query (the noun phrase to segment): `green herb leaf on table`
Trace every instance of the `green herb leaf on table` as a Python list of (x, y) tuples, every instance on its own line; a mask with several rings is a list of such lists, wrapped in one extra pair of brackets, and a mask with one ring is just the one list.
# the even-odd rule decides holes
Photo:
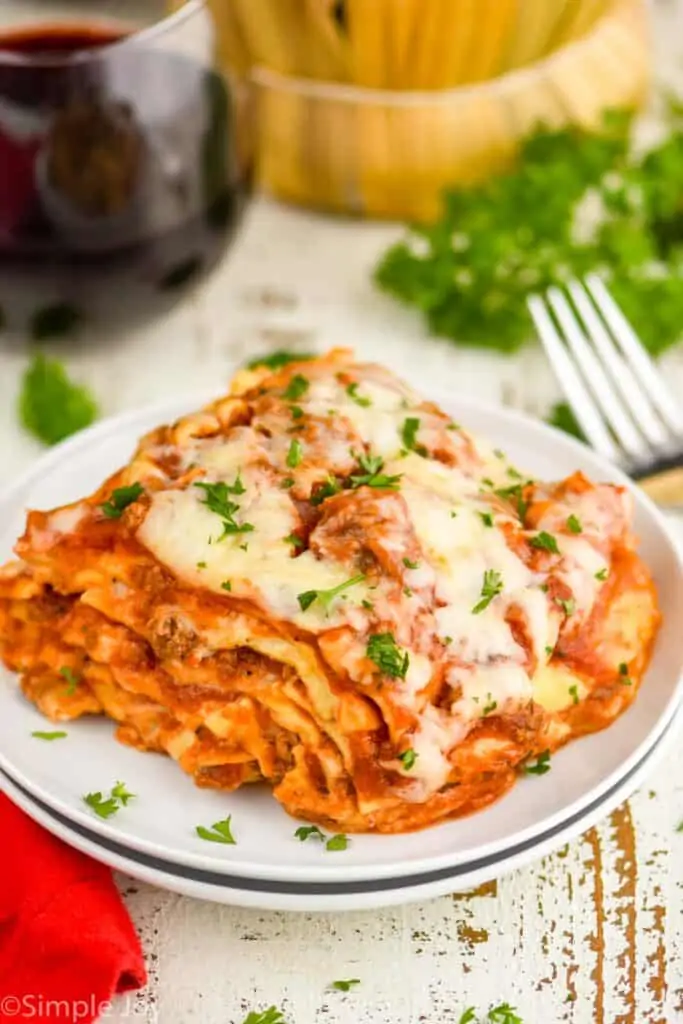
[(468, 1007), (463, 1013), (459, 1019), (458, 1024), (476, 1024), (476, 1020), (477, 1016), (474, 1007)]
[(285, 1019), (281, 1011), (274, 1006), (270, 1006), (266, 1011), (251, 1011), (244, 1020), (242, 1024), (285, 1024)]
[(23, 375), (18, 406), (20, 420), (25, 429), (48, 445), (53, 445), (93, 423), (99, 413), (97, 403), (87, 388), (70, 381), (62, 362), (48, 359), (41, 353), (36, 353)]
[(336, 980), (331, 983), (331, 988), (344, 992), (349, 992), (354, 987), (361, 984), (360, 979), (354, 978), (353, 979), (343, 980)]
[(225, 819), (214, 823), (210, 828), (200, 825), (195, 827), (196, 835), (203, 840), (228, 845), (236, 845), (236, 841), (232, 835), (231, 824), (231, 815)]
[(34, 731), (30, 734), (33, 738), (37, 738), (46, 741), (52, 741), (68, 737), (67, 732), (63, 731)]
[(490, 1009), (488, 1013), (487, 1019), (490, 1024), (524, 1024), (523, 1020), (518, 1015), (516, 1009), (506, 1002)]
[[(527, 296), (590, 271), (605, 273), (614, 296), (650, 352), (656, 356), (680, 339), (683, 320), (683, 223), (680, 184), (683, 174), (683, 113), (672, 105), (669, 136), (649, 154), (631, 146), (631, 115), (611, 112), (596, 133), (573, 127), (557, 130), (540, 129), (526, 139), (513, 169), (472, 187), (446, 193), (441, 216), (434, 224), (413, 227), (404, 240), (388, 249), (376, 270), (375, 279), (381, 289), (422, 311), (432, 332), (459, 343), (511, 353), (535, 336), (526, 307)], [(590, 195), (592, 208), (604, 211), (590, 231), (575, 231), (576, 212)]]

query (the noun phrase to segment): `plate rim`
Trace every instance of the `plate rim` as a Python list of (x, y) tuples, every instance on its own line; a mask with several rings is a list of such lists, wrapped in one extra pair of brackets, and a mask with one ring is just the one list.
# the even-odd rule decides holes
[[(29, 487), (42, 475), (58, 466), (60, 462), (119, 430), (138, 426), (136, 436), (131, 441), (131, 449), (140, 431), (139, 421), (166, 422), (215, 398), (215, 389), (203, 389), (194, 393), (184, 394), (108, 417), (62, 442), (36, 460), (7, 488), (0, 491), (0, 507), (10, 509), (22, 491)], [(525, 842), (572, 817), (627, 775), (635, 763), (655, 747), (683, 701), (683, 675), (681, 671), (672, 693), (655, 724), (646, 737), (614, 771), (567, 806), (513, 834), (515, 843)], [(216, 857), (188, 851), (184, 854), (185, 862), (203, 870), (217, 870), (243, 878), (272, 879), (316, 878), (353, 881), (374, 877), (391, 877), (392, 865), (290, 865), (285, 868), (235, 861), (222, 866)], [(456, 393), (450, 394), (443, 389), (423, 387), (426, 397), (448, 408), (457, 408), (460, 413), (501, 418), (535, 434), (548, 435), (570, 452), (575, 449), (577, 457), (586, 458), (587, 445), (519, 411)], [(650, 499), (620, 469), (588, 448), (591, 460), (603, 475), (638, 495), (637, 500), (649, 516), (649, 527), (656, 527), (662, 541), (666, 542), (679, 576), (683, 580), (683, 558), (665, 518)], [(53, 799), (21, 772), (17, 773), (4, 753), (0, 750), (0, 767), (14, 772), (28, 791), (75, 823), (87, 828), (94, 825), (96, 833), (115, 842), (121, 840), (121, 833), (110, 824), (95, 819), (85, 811)], [(423, 874), (428, 863), (433, 871), (470, 862), (473, 851), (462, 855), (455, 849), (447, 853), (413, 859), (410, 874)], [(127, 836), (130, 848), (155, 857), (168, 848), (153, 841)], [(477, 858), (492, 856), (509, 845), (510, 836), (490, 841), (477, 848)]]
[[(683, 706), (659, 740), (626, 777), (572, 820), (487, 860), (485, 866), (476, 862), (440, 872), (438, 878), (425, 880), (424, 876), (402, 875), (390, 880), (370, 879), (353, 893), (344, 885), (322, 887), (316, 883), (300, 883), (301, 892), (292, 884), (287, 892), (242, 885), (244, 879), (237, 877), (225, 882), (219, 872), (215, 882), (197, 880), (190, 871), (178, 873), (144, 863), (155, 858), (129, 856), (131, 851), (122, 846), (120, 853), (103, 846), (97, 833), (87, 829), (74, 829), (69, 819), (54, 812), (22, 790), (10, 777), (0, 770), (0, 790), (34, 821), (68, 845), (109, 866), (167, 891), (223, 904), (275, 911), (316, 912), (347, 911), (403, 904), (468, 889), (542, 859), (577, 838), (596, 825), (637, 791), (670, 750), (683, 725)], [(376, 887), (377, 880), (398, 883)], [(320, 891), (309, 892), (312, 885)], [(454, 880), (459, 887), (452, 889)]]

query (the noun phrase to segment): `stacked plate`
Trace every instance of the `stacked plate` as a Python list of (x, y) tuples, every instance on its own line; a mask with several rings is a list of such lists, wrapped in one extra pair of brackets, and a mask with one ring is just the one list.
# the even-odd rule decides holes
[[(642, 553), (657, 581), (664, 621), (650, 668), (634, 706), (605, 732), (581, 739), (555, 755), (548, 775), (525, 778), (504, 798), (484, 812), (421, 832), (397, 836), (353, 835), (344, 850), (330, 850), (314, 836), (302, 843), (294, 834), (299, 824), (287, 816), (265, 788), (247, 787), (233, 794), (198, 790), (168, 758), (138, 752), (114, 742), (111, 722), (86, 718), (63, 726), (67, 738), (45, 743), (30, 734), (50, 728), (35, 708), (22, 698), (13, 675), (0, 667), (0, 783), (9, 796), (46, 829), (99, 860), (139, 878), (174, 891), (229, 904), (288, 910), (335, 910), (396, 904), (472, 887), (548, 853), (580, 834), (630, 795), (662, 756), (681, 724), (683, 648), (678, 639), (677, 611), (683, 606), (683, 566), (663, 518), (645, 496), (635, 490), (636, 522)], [(14, 539), (22, 532), (26, 507), (49, 508), (85, 495), (128, 458), (138, 437), (160, 422), (170, 421), (207, 398), (197, 395), (193, 400), (171, 403), (105, 422), (52, 451), (0, 499), (0, 562), (10, 555)], [(513, 460), (532, 475), (553, 479), (580, 469), (595, 479), (612, 480), (631, 486), (621, 474), (575, 441), (514, 413), (437, 395), (435, 399), (460, 422), (505, 448)], [(108, 790), (119, 780), (136, 796), (114, 818), (101, 819), (82, 801), (85, 793)], [(196, 834), (196, 825), (210, 826), (230, 815), (235, 845), (205, 842)]]

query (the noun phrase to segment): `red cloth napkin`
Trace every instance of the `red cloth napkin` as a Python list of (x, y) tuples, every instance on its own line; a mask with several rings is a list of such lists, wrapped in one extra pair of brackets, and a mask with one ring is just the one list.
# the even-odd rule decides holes
[(139, 939), (107, 867), (74, 850), (41, 828), (0, 793), (0, 1023), (28, 1020), (50, 1024), (89, 1024), (108, 1008), (108, 1001), (116, 994), (140, 987), (146, 983), (146, 972)]

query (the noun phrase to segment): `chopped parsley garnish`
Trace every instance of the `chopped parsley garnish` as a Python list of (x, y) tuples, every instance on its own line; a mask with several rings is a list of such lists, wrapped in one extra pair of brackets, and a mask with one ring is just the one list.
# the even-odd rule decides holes
[(62, 362), (48, 359), (41, 352), (37, 352), (23, 374), (18, 404), (19, 418), (24, 428), (44, 443), (53, 445), (90, 425), (99, 415), (97, 403), (87, 388), (71, 381)]
[(523, 493), (523, 485), (517, 484), (506, 488), (502, 488), (494, 490), (495, 495), (502, 499), (508, 501), (516, 506), (518, 516), (523, 522), (528, 508), (528, 503), (524, 500)]
[(522, 1020), (518, 1015), (515, 1008), (506, 1002), (489, 1010), (487, 1019), (490, 1024), (523, 1024)]
[(412, 597), (414, 593), (412, 589), (407, 586), (403, 588), (403, 594), (408, 598)]
[(416, 442), (416, 437), (420, 427), (420, 419), (415, 417), (407, 417), (403, 424), (401, 434), (402, 443), (407, 450), (411, 450), (424, 457), (427, 455), (427, 449)]
[(496, 701), (492, 699), (492, 695), (489, 693), (487, 696), (487, 702), (484, 707), (482, 712), (483, 716), (487, 716), (497, 709), (498, 705)]
[(292, 418), (296, 420), (302, 418), (304, 414), (303, 409), (299, 406), (293, 405), (295, 406), (291, 406), (290, 410)]
[(547, 551), (554, 554), (560, 554), (556, 539), (553, 535), (543, 531), (530, 538), (529, 541), (530, 546), (537, 549)]
[(447, 424), (446, 429), (450, 431), (458, 431), (461, 429), (460, 425), (454, 422), (449, 422), (451, 423)]
[(607, 568), (604, 568), (595, 573), (595, 579), (601, 581), (605, 581), (608, 576), (608, 572)]
[(419, 755), (414, 750), (410, 748), (399, 754), (398, 759), (402, 764), (405, 770), (409, 771), (413, 768)]
[(505, 454), (503, 450), (497, 448), (493, 450), (493, 453), (496, 458), (501, 459), (501, 460), (505, 458)]
[(414, 570), (419, 568), (419, 562), (412, 561), (405, 556), (402, 561), (405, 567), (409, 569)]
[(292, 362), (307, 361), (315, 358), (314, 353), (298, 353), (288, 350), (280, 349), (268, 355), (260, 356), (249, 361), (245, 366), (249, 369), (254, 369), (260, 366), (266, 367), (274, 371)]
[(310, 385), (308, 379), (300, 374), (296, 374), (290, 381), (283, 394), (284, 399), (291, 401), (296, 401), (306, 393)]
[(318, 826), (314, 825), (310, 826), (302, 826), (296, 829), (294, 836), (303, 842), (311, 838), (324, 842), (327, 850), (332, 851), (336, 851), (345, 850), (348, 845), (348, 839), (346, 835), (340, 834), (327, 838)]
[(67, 732), (63, 731), (33, 731), (31, 734), (32, 737), (47, 741), (52, 741), (67, 737)]
[(507, 476), (511, 478), (511, 479), (520, 480), (522, 479), (522, 475), (514, 466), (509, 466), (506, 470)]
[(573, 615), (576, 609), (576, 603), (574, 598), (572, 597), (565, 599), (557, 597), (555, 599), (556, 604), (562, 608), (567, 617)]
[(366, 650), (367, 657), (374, 662), (383, 674), (393, 678), (405, 679), (409, 665), (409, 654), (398, 646), (393, 635), (389, 632), (377, 634), (372, 634), (369, 638)]
[(135, 794), (129, 792), (123, 782), (117, 781), (111, 790), (108, 798), (104, 798), (103, 794), (99, 791), (86, 794), (83, 798), (84, 803), (88, 806), (100, 817), (104, 819), (108, 818), (116, 814), (121, 807), (126, 807), (130, 800), (134, 798)]
[(331, 983), (331, 987), (339, 991), (348, 992), (355, 986), (361, 984), (360, 979), (354, 978), (355, 979), (341, 980), (336, 980)]
[(545, 652), (547, 656), (552, 656), (554, 648), (550, 645), (546, 645), (545, 648)]
[(535, 763), (524, 765), (524, 770), (526, 774), (535, 775), (543, 775), (551, 770), (550, 759), (550, 750), (546, 750), (539, 754)]
[(135, 795), (127, 790), (125, 783), (117, 781), (111, 791), (111, 796), (120, 802), (122, 806), (127, 806), (130, 800), (135, 798)]
[(301, 443), (298, 439), (293, 439), (290, 444), (286, 459), (286, 463), (289, 468), (295, 468), (300, 465), (303, 457), (303, 449)]
[(367, 610), (373, 610), (374, 608), (372, 601), (365, 599), (364, 598), (361, 602), (362, 607)]
[(305, 543), (301, 537), (296, 534), (292, 533), (283, 538), (284, 542), (290, 544), (296, 551), (305, 547)]
[(86, 794), (83, 798), (84, 802), (100, 817), (104, 819), (111, 817), (118, 812), (120, 804), (112, 797), (104, 799), (102, 792), (98, 791)]
[(248, 543), (243, 543), (239, 545), (239, 549), (245, 552), (249, 551), (248, 550)]
[(280, 486), (283, 489), (288, 489), (294, 486), (295, 480), (291, 477), (286, 477), (281, 481)]
[(572, 533), (576, 534), (580, 534), (583, 530), (582, 525), (580, 521), (576, 516), (577, 515), (572, 514), (567, 518), (566, 523), (567, 527)]
[(579, 703), (578, 687), (575, 683), (574, 685), (570, 686), (568, 692), (572, 699), (572, 703), (575, 705)]
[(352, 578), (333, 588), (326, 590), (312, 590), (299, 594), (297, 598), (302, 611), (306, 611), (316, 600), (327, 610), (332, 602), (337, 596), (351, 587), (365, 580), (365, 575), (361, 574)]
[(114, 489), (109, 499), (99, 506), (106, 518), (115, 519), (120, 518), (124, 510), (138, 499), (143, 494), (144, 489), (138, 481), (130, 485), (121, 487)]
[(312, 838), (322, 841), (326, 838), (324, 834), (317, 825), (313, 825), (309, 826), (302, 826), (296, 829), (294, 835), (302, 842)]
[(200, 570), (204, 569), (208, 566), (207, 565), (206, 561), (200, 561), (196, 563), (196, 568)]
[(458, 1024), (476, 1024), (476, 1013), (474, 1007), (468, 1007), (463, 1013), (459, 1019)]
[(213, 483), (197, 482), (193, 485), (197, 488), (202, 489), (205, 493), (200, 502), (205, 505), (222, 520), (223, 532), (219, 540), (222, 540), (225, 536), (254, 531), (253, 525), (248, 523), (239, 524), (234, 520), (235, 513), (239, 511), (239, 505), (231, 500), (229, 496), (237, 496), (245, 493), (245, 488), (238, 473), (233, 484), (230, 485), (223, 481)]
[(676, 828), (676, 832), (679, 833), (683, 833), (683, 819), (678, 825)]
[(484, 526), (489, 527), (493, 527), (494, 523), (492, 513), (488, 512), (480, 512), (479, 514)]
[(501, 574), (495, 570), (485, 570), (481, 593), (481, 599), (472, 609), (472, 614), (478, 614), (485, 610), (495, 597), (497, 597), (503, 590), (503, 582)]
[(443, 643), (447, 646), (452, 644), (453, 640), (454, 639), (450, 636), (445, 636), (443, 639)]
[(482, 478), (482, 484), (489, 488), (493, 488), (494, 486), (494, 482), (491, 478), (487, 477), (486, 478)]
[(267, 1010), (261, 1012), (251, 1011), (242, 1023), (244, 1024), (285, 1024), (285, 1020), (281, 1011), (274, 1006), (270, 1006)]
[(397, 490), (402, 474), (390, 476), (381, 473), (385, 461), (379, 456), (361, 454), (358, 458), (358, 463), (363, 471), (363, 475), (352, 475), (351, 480), (353, 487), (367, 486), (375, 488)]
[(372, 406), (372, 401), (367, 397), (361, 396), (357, 394), (359, 384), (355, 382), (348, 385), (346, 389), (346, 392), (353, 401), (358, 405), (366, 408)]
[(328, 851), (343, 851), (347, 849), (349, 841), (347, 836), (344, 834), (335, 834), (327, 840), (325, 846)]
[(59, 669), (59, 675), (66, 680), (68, 685), (65, 691), (66, 696), (71, 696), (75, 693), (80, 682), (80, 678), (73, 670), (70, 666), (64, 666)]
[(318, 487), (315, 493), (310, 498), (310, 504), (316, 506), (322, 503), (326, 498), (331, 497), (341, 492), (341, 487), (335, 478), (328, 474), (327, 479)]
[(226, 819), (216, 822), (209, 828), (200, 825), (195, 827), (196, 835), (203, 840), (218, 843), (229, 845), (236, 845), (236, 841), (232, 835), (231, 826), (231, 814)]
[(630, 686), (632, 685), (632, 681), (629, 676), (629, 669), (627, 663), (620, 663), (618, 671), (622, 685)]
[(231, 592), (232, 588), (232, 586), (231, 581), (227, 580), (226, 580), (221, 583), (221, 589), (222, 589), (227, 592)]

